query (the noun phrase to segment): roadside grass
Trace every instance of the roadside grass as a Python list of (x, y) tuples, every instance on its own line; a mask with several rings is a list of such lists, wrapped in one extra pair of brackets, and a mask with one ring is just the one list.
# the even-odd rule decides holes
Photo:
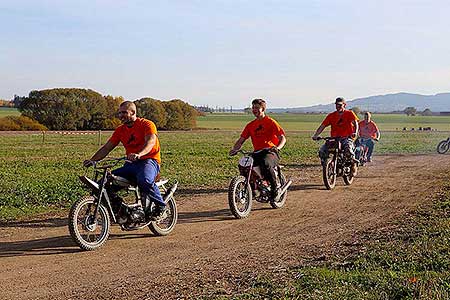
[[(97, 135), (72, 135), (46, 134), (44, 141), (40, 133), (32, 134), (13, 134), (3, 135), (0, 150), (0, 209), (0, 220), (10, 220), (31, 215), (38, 211), (60, 209), (68, 206), (86, 193), (78, 179), (78, 175), (84, 175), (87, 171), (82, 166), (82, 161), (90, 157), (99, 148)], [(229, 157), (228, 153), (241, 131), (220, 131), (161, 132), (160, 137), (162, 148), (162, 177), (180, 181), (178, 193), (226, 191), (230, 178), (238, 173), (237, 166), (238, 157)], [(381, 141), (376, 146), (375, 154), (435, 153), (435, 147), (439, 141), (447, 137), (447, 133), (437, 132), (393, 132), (384, 134)], [(286, 175), (299, 171), (304, 166), (318, 164), (317, 151), (321, 144), (310, 139), (311, 133), (287, 131), (288, 142), (281, 154), (282, 162), (286, 167)], [(119, 157), (124, 155), (123, 147), (118, 147), (109, 156)], [(106, 141), (111, 133), (103, 133), (101, 143)], [(248, 140), (243, 148), (250, 150), (252, 145)]]
[(433, 201), (423, 206), (403, 219), (387, 228), (367, 232), (361, 236), (359, 241), (344, 244), (347, 248), (337, 252), (324, 260), (318, 259), (297, 267), (292, 268), (281, 273), (267, 273), (245, 283), (247, 290), (236, 296), (217, 296), (215, 299), (337, 299), (425, 299), (442, 300), (450, 298), (450, 185), (446, 185)]

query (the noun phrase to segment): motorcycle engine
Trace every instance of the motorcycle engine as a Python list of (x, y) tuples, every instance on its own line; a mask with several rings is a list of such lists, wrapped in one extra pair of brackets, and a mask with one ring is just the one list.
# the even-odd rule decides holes
[(140, 207), (131, 207), (129, 213), (129, 217), (130, 221), (135, 222), (140, 222), (144, 220), (145, 218), (145, 214), (144, 210)]

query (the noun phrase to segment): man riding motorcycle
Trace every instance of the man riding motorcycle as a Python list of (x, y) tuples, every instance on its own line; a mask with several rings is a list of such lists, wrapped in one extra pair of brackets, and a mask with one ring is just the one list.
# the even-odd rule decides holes
[[(331, 137), (339, 137), (343, 138), (342, 143), (344, 153), (347, 159), (352, 160), (352, 166), (351, 170), (353, 176), (356, 176), (357, 170), (357, 166), (354, 160), (354, 144), (352, 140), (356, 138), (358, 131), (358, 118), (354, 112), (350, 110), (345, 110), (346, 102), (344, 98), (338, 97), (335, 101), (336, 111), (328, 114), (316, 131), (312, 138), (314, 140), (318, 140), (319, 136), (327, 126), (331, 126)], [(326, 143), (321, 146), (319, 152), (319, 156), (323, 162), (328, 158), (328, 149)]]
[(275, 167), (278, 166), (279, 158), (278, 151), (282, 149), (286, 142), (285, 132), (282, 128), (276, 121), (265, 114), (266, 106), (266, 102), (262, 99), (254, 99), (252, 102), (252, 111), (256, 119), (246, 125), (240, 136), (229, 153), (229, 155), (235, 155), (240, 149), (245, 141), (250, 137), (253, 145), (254, 151), (260, 151), (253, 156), (256, 165), (259, 165), (263, 173), (264, 178), (269, 181), (271, 188), (271, 195), (274, 200), (278, 197), (279, 188), (277, 185), (276, 180)]
[[(136, 105), (130, 101), (124, 101), (119, 108), (119, 118), (122, 122), (122, 125), (118, 127), (110, 138), (89, 160), (85, 160), (83, 164), (87, 166), (91, 165), (93, 161), (98, 161), (104, 158), (121, 142), (125, 148), (128, 162), (122, 167), (112, 171), (113, 174), (136, 182), (141, 193), (142, 199), (142, 205), (147, 219), (156, 219), (162, 216), (165, 211), (166, 205), (156, 184), (155, 180), (160, 170), (160, 165), (161, 161), (160, 154), (160, 146), (155, 125), (152, 121), (142, 118), (136, 117)], [(152, 216), (150, 216), (150, 207), (152, 200), (156, 206)]]
[[(372, 121), (370, 112), (366, 112), (364, 116), (364, 120), (359, 122), (359, 137), (356, 142), (356, 146), (362, 144), (366, 145), (368, 149), (367, 154), (367, 161), (370, 162), (372, 161), (372, 155), (374, 147), (374, 143), (373, 140), (378, 141), (380, 137), (380, 132), (375, 122)], [(359, 149), (359, 147), (356, 148)]]

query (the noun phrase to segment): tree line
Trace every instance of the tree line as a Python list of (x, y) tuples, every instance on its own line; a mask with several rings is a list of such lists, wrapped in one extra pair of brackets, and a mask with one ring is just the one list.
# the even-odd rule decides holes
[[(51, 130), (102, 130), (114, 129), (121, 123), (117, 115), (117, 110), (120, 103), (124, 101), (123, 97), (104, 96), (97, 92), (89, 89), (69, 88), (57, 88), (51, 89), (31, 91), (27, 97), (19, 97), (15, 99), (15, 103), (22, 115), (22, 117), (26, 117)], [(176, 99), (168, 101), (163, 101), (151, 98), (142, 98), (135, 101), (137, 108), (139, 117), (143, 117), (153, 121), (159, 129), (166, 130), (185, 130), (190, 129), (196, 126), (197, 111), (190, 105), (182, 100)], [(7, 121), (0, 119), (0, 130), (18, 130), (16, 129), (4, 129), (1, 124)]]

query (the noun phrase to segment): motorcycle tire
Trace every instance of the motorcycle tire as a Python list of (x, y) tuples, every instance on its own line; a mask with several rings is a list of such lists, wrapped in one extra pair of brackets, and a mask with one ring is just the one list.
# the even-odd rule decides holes
[(252, 191), (250, 185), (246, 184), (246, 178), (242, 176), (236, 176), (231, 180), (228, 191), (228, 200), (230, 209), (232, 213), (236, 218), (240, 219), (248, 217), (250, 213), (252, 206)]
[(449, 150), (450, 146), (450, 142), (448, 140), (444, 140), (440, 142), (439, 143), (437, 147), (437, 152), (440, 154), (444, 154)]
[(161, 220), (151, 222), (148, 226), (152, 233), (158, 236), (165, 236), (171, 233), (176, 225), (178, 216), (177, 207), (175, 199), (172, 197), (166, 202), (166, 210), (164, 216)]
[(354, 176), (351, 174), (347, 175), (343, 175), (343, 178), (345, 185), (351, 185), (354, 180)]
[(99, 203), (98, 215), (94, 221), (93, 214), (95, 212), (94, 197), (88, 196), (80, 199), (73, 204), (70, 210), (69, 217), (69, 223), (68, 225), (70, 234), (75, 243), (83, 250), (89, 251), (97, 249), (105, 243), (109, 237), (111, 224), (109, 214), (105, 206)]
[[(273, 199), (270, 200), (270, 204), (272, 208), (277, 209), (283, 207), (286, 201), (287, 195), (287, 189), (280, 197), (278, 201), (274, 201)], [(283, 173), (282, 174), (280, 170), (280, 186), (283, 187), (286, 183), (286, 179)]]
[(333, 189), (335, 187), (336, 183), (336, 179), (337, 175), (335, 171), (335, 167), (336, 161), (333, 159), (328, 159), (323, 163), (322, 167), (323, 175), (323, 180), (325, 187), (329, 190)]

